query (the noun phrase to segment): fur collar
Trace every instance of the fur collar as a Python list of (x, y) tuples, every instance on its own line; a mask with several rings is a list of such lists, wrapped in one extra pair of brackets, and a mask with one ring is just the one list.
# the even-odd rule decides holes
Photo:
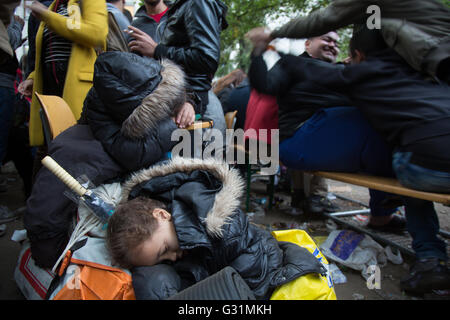
[(190, 172), (196, 170), (204, 170), (211, 173), (222, 182), (223, 186), (221, 190), (216, 194), (214, 204), (205, 221), (207, 231), (211, 236), (222, 237), (222, 226), (230, 221), (230, 217), (240, 206), (240, 200), (244, 192), (245, 185), (237, 170), (229, 168), (229, 164), (211, 158), (207, 159), (187, 158), (177, 157), (160, 165), (156, 165), (149, 168), (141, 170), (135, 173), (126, 181), (122, 184), (122, 201), (126, 201), (133, 187), (143, 182), (159, 176), (163, 176), (177, 172)]
[(167, 58), (160, 61), (162, 67), (161, 72), (161, 81), (153, 92), (144, 98), (141, 103), (122, 124), (121, 132), (126, 137), (138, 139), (143, 137), (147, 134), (149, 130), (155, 129), (160, 121), (166, 118), (174, 116), (176, 111), (183, 105), (186, 99), (185, 86), (185, 75), (181, 68)]

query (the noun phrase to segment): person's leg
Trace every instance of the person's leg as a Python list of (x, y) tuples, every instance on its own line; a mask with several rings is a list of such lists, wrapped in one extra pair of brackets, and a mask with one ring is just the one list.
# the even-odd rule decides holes
[(354, 172), (363, 171), (369, 173), (376, 171), (387, 171), (386, 167), (380, 170), (379, 165), (391, 167), (391, 152), (384, 141), (372, 128), (357, 108), (351, 107), (336, 107), (319, 110), (296, 131), (293, 136), (283, 141), (280, 145), (280, 159), (283, 164), (290, 168), (305, 171), (313, 171), (322, 170), (344, 172)]
[[(304, 174), (302, 171), (296, 170), (289, 170), (289, 171), (291, 175), (292, 189), (291, 200), (291, 207), (299, 209), (303, 209), (304, 202), (306, 198), (304, 179)], [(293, 215), (301, 214), (302, 210), (299, 211), (295, 211), (294, 210)]]
[[(439, 227), (439, 221), (434, 206), (433, 202), (409, 197), (405, 197), (405, 210), (407, 221), (407, 228), (413, 240), (412, 245), (417, 260), (411, 269), (409, 275), (401, 281), (401, 288), (409, 292), (416, 293), (424, 293), (429, 292), (434, 289), (437, 290), (450, 289), (450, 273), (446, 264), (448, 259), (445, 241), (438, 237)], [(393, 158), (393, 167), (399, 181), (404, 186), (419, 190), (431, 192), (450, 192), (450, 173), (436, 171), (421, 167), (410, 163), (411, 153), (395, 152)]]
[(29, 145), (28, 138), (28, 128), (24, 126), (19, 127), (13, 127), (9, 138), (8, 151), (8, 158), (13, 161), (16, 168), (23, 181), (24, 187), (24, 191), (27, 198), (31, 193), (32, 181), (33, 159), (31, 149)]
[[(322, 170), (327, 171), (354, 172), (364, 172), (377, 175), (393, 176), (391, 164), (391, 150), (378, 133), (374, 130), (356, 107), (337, 107), (324, 109), (317, 112), (297, 130), (293, 136), (283, 141), (280, 146), (280, 161), (289, 168), (308, 171)], [(377, 198), (370, 203), (371, 210), (375, 216), (389, 216), (396, 209), (385, 209), (380, 206), (387, 194), (371, 191)]]
[(221, 132), (223, 132), (222, 133), (225, 139), (225, 135), (226, 125), (224, 113), (219, 100), (212, 90), (208, 91), (208, 96), (209, 102), (205, 110), (205, 112), (203, 116), (205, 119), (209, 119), (214, 121), (214, 123), (213, 127)]
[(0, 166), (2, 165), (7, 153), (8, 140), (10, 129), (12, 124), (14, 111), (14, 89), (12, 88), (0, 87)]
[(310, 177), (309, 182), (309, 190), (306, 202), (306, 206), (305, 210), (311, 212), (322, 212), (331, 213), (339, 211), (339, 207), (331, 202), (328, 198), (328, 185), (325, 178), (315, 175), (305, 174)]
[[(219, 100), (211, 89), (208, 93), (208, 99), (209, 101), (204, 113), (203, 118), (204, 119), (213, 121), (213, 129), (203, 129), (203, 140), (213, 142), (217, 134), (222, 134), (222, 150), (225, 150), (226, 129), (226, 125), (225, 118), (221, 104)], [(194, 148), (193, 153), (195, 157), (199, 157), (203, 156), (203, 144), (199, 145), (194, 144)], [(213, 130), (218, 130), (214, 132)]]

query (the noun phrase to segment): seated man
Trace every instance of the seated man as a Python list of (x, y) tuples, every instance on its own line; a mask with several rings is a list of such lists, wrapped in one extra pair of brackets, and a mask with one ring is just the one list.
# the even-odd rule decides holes
[(267, 231), (249, 223), (247, 216), (240, 208), (240, 198), (244, 191), (244, 184), (237, 170), (229, 168), (227, 164), (211, 159), (207, 160), (178, 158), (137, 172), (122, 185), (122, 202), (108, 222), (107, 241), (113, 261), (120, 266), (131, 269), (135, 294), (137, 299), (165, 299), (228, 266), (233, 267), (244, 279), (257, 298), (269, 298), (272, 291), (276, 287), (308, 273), (317, 273), (321, 274), (325, 271), (320, 262), (306, 249), (288, 242), (279, 242)]
[[(167, 61), (160, 63), (152, 59), (143, 58), (131, 53), (113, 52), (105, 52), (98, 57), (95, 65), (94, 84), (85, 100), (83, 112), (78, 124), (66, 130), (56, 137), (49, 146), (48, 154), (71, 174), (76, 178), (84, 175), (95, 185), (112, 182), (133, 171), (149, 166), (165, 157), (172, 147), (171, 133), (178, 128), (171, 118), (185, 100), (184, 74), (180, 68)], [(64, 249), (70, 237), (72, 221), (77, 211), (77, 204), (64, 195), (65, 187), (47, 168), (41, 168), (38, 173), (31, 194), (27, 202), (27, 211), (24, 215), (24, 225), (31, 244), (31, 253), (38, 266), (52, 268)]]
[[(299, 56), (283, 55), (269, 71), (260, 53), (266, 48), (256, 43), (249, 72), (249, 76), (252, 86), (259, 91), (269, 94), (276, 95), (279, 108), (280, 148), (280, 160), (287, 167), (295, 170), (312, 171), (317, 170), (351, 172), (363, 172), (378, 174), (391, 170), (391, 152), (383, 140), (346, 96), (332, 88), (326, 88), (313, 82), (299, 79), (291, 75), (302, 71), (297, 68), (305, 60), (312, 66), (308, 71), (314, 73), (315, 66), (327, 70), (344, 69), (345, 65), (330, 63), (336, 60), (337, 50), (336, 44), (338, 39), (336, 32), (332, 31), (319, 37), (308, 39), (306, 45), (307, 51)], [(387, 198), (387, 193), (374, 190), (369, 190), (371, 196), (370, 201), (371, 217), (369, 226), (387, 231), (403, 231), (405, 224), (404, 220), (392, 214), (396, 208), (385, 208), (383, 204)], [(304, 203), (305, 212), (311, 212), (310, 217), (318, 216), (324, 209), (319, 197), (312, 197)], [(296, 192), (297, 199), (301, 199), (302, 193)], [(303, 183), (298, 183), (300, 188)]]
[[(343, 68), (315, 67), (305, 59), (298, 61), (296, 70), (289, 74), (298, 81), (309, 81), (344, 95), (360, 110), (363, 115), (394, 151), (392, 167), (400, 183), (411, 188), (431, 192), (450, 193), (450, 149), (445, 147), (450, 145), (450, 89), (447, 83), (434, 83), (425, 80), (424, 75), (415, 70), (397, 53), (387, 46), (379, 30), (370, 30), (364, 25), (357, 25), (350, 43), (353, 65)], [(412, 268), (410, 274), (401, 284), (403, 290), (413, 293), (424, 293), (439, 289), (450, 289), (450, 275), (447, 265), (446, 243), (438, 237), (439, 222), (432, 202), (413, 198), (405, 197), (407, 228), (413, 239), (413, 247), (418, 261)]]

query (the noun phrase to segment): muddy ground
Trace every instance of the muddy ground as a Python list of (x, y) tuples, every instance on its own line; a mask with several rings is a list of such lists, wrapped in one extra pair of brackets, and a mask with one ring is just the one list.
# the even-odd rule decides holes
[[(402, 254), (404, 262), (398, 266), (388, 262), (386, 266), (381, 268), (381, 289), (369, 289), (365, 280), (359, 272), (338, 264), (339, 269), (343, 272), (347, 279), (345, 283), (335, 285), (335, 291), (338, 299), (343, 300), (400, 300), (423, 299), (423, 297), (411, 297), (400, 291), (399, 286), (399, 281), (406, 273), (410, 265), (413, 261), (413, 257), (406, 254)], [(270, 211), (261, 204), (257, 204), (257, 200), (266, 196), (264, 181), (255, 181), (252, 186), (252, 204), (250, 219), (265, 228), (275, 229), (288, 226), (305, 228), (309, 235), (318, 241), (323, 241), (330, 232), (326, 225), (326, 221), (306, 221), (300, 217), (294, 217), (287, 214), (286, 209), (289, 205), (289, 197), (280, 191), (276, 193), (277, 200), (284, 199)], [(14, 231), (23, 229), (22, 218), (14, 221), (6, 223), (6, 233), (0, 237), (0, 300), (23, 300), (24, 297), (16, 285), (13, 276), (19, 253), (21, 248), (20, 244), (11, 240)], [(367, 189), (330, 180), (327, 180), (330, 192), (337, 196), (333, 201), (342, 211), (364, 209), (368, 203), (369, 197)], [(0, 204), (8, 206), (12, 210), (25, 206), (25, 198), (22, 191), (22, 182), (13, 165), (9, 163), (2, 168), (0, 179), (7, 179), (7, 191), (0, 193)], [(435, 204), (440, 220), (442, 230), (450, 232), (450, 208), (439, 204)], [(344, 199), (355, 200), (361, 204), (350, 201)]]

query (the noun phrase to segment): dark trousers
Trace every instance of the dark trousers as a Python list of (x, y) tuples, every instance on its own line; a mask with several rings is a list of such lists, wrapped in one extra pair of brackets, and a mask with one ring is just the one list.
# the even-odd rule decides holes
[[(353, 107), (337, 107), (321, 109), (317, 112), (296, 131), (293, 136), (283, 141), (280, 145), (280, 160), (289, 168), (306, 171), (316, 171), (363, 172), (375, 175), (386, 176), (393, 176), (392, 163), (392, 151), (381, 137), (370, 125), (357, 108)], [(384, 209), (383, 204), (388, 194), (380, 191), (369, 189), (371, 216), (384, 216), (392, 214), (396, 209)]]
[(8, 140), (10, 130), (13, 120), (14, 108), (15, 96), (13, 88), (0, 87), (0, 166), (2, 165), (7, 152)]

